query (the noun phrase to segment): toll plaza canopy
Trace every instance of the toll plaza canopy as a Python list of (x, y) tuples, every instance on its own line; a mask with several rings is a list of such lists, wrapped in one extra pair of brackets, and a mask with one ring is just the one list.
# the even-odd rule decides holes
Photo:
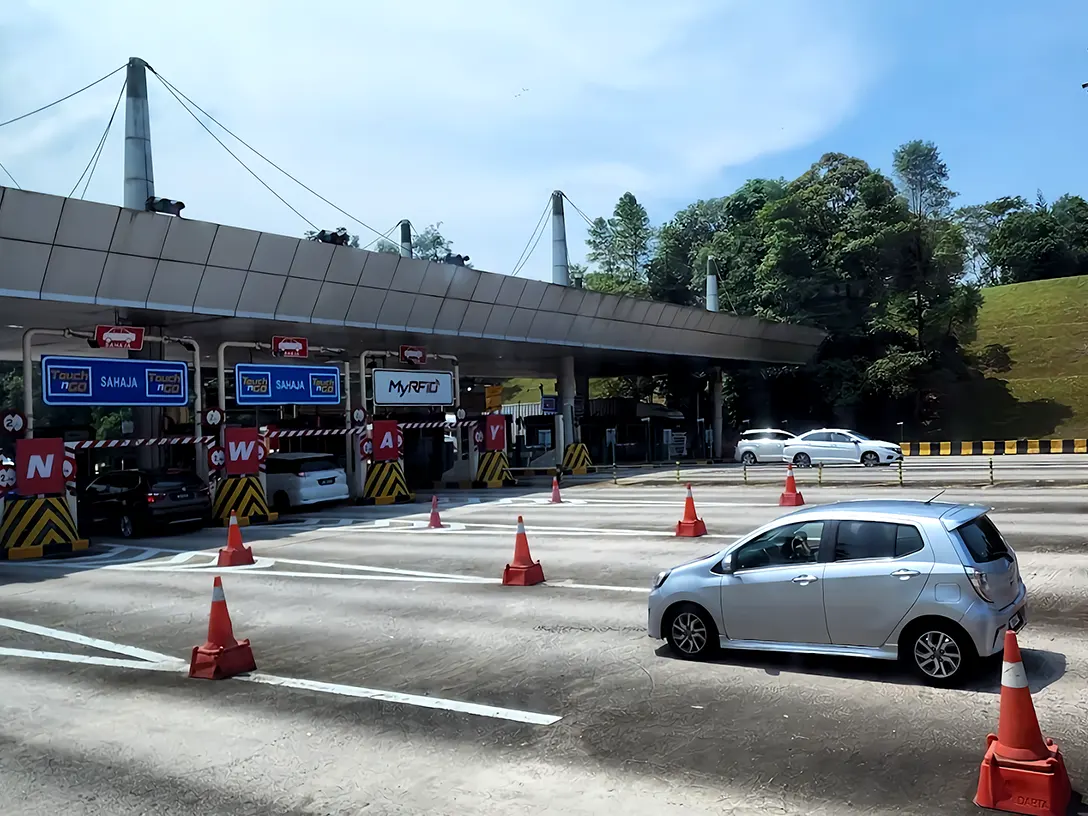
[[(459, 358), (462, 374), (477, 376), (555, 376), (559, 357), (574, 356), (582, 376), (661, 373), (678, 364), (697, 369), (735, 359), (777, 364), (801, 364), (810, 358), (825, 336), (818, 330), (562, 286), (472, 269), (90, 202), (0, 187), (0, 347), (5, 358), (18, 359), (24, 327), (93, 331), (96, 325), (119, 322), (162, 327), (165, 334), (197, 338), (206, 352), (221, 341), (267, 342), (273, 334), (305, 334), (312, 344), (351, 351), (395, 349), (402, 344), (418, 344)], [(88, 348), (85, 342), (41, 337), (34, 353)]]

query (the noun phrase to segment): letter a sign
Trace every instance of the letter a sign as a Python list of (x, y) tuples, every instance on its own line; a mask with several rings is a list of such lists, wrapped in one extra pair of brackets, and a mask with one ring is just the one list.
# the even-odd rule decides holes
[(64, 441), (59, 438), (45, 438), (41, 439), (19, 439), (16, 443), (16, 487), (20, 496), (31, 496), (45, 494), (63, 494), (65, 489), (65, 481), (62, 468), (65, 457)]
[(226, 456), (225, 468), (227, 476), (240, 475), (258, 474), (260, 461), (258, 451), (258, 430), (254, 428), (227, 428), (224, 432), (224, 437)]
[(391, 461), (399, 459), (401, 453), (400, 448), (398, 422), (391, 420), (374, 420), (371, 437), (373, 442), (373, 461)]

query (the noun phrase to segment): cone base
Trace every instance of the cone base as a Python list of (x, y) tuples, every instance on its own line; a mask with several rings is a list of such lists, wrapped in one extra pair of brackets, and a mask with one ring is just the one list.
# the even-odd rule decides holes
[(435, 518), (431, 518), (428, 525), (428, 529), (441, 529), (447, 527), (439, 519)]
[(989, 735), (986, 754), (981, 765), (978, 787), (974, 803), (980, 807), (1029, 816), (1064, 816), (1072, 796), (1071, 787), (1062, 755), (1056, 745), (1048, 741), (1050, 757), (1036, 761), (1018, 761), (1000, 758), (996, 753), (997, 741), (995, 735)]
[(790, 493), (784, 492), (780, 495), (779, 506), (788, 507), (803, 506), (805, 503), (802, 494), (799, 492)]
[(507, 565), (504, 570), (502, 584), (509, 586), (531, 586), (542, 583), (546, 580), (540, 562), (535, 562), (528, 565)]
[(564, 502), (561, 498), (553, 497), (552, 497), (549, 502), (549, 503), (554, 504), (560, 504)]
[(707, 530), (704, 522), (700, 517), (690, 521), (686, 520), (682, 520), (677, 523), (676, 532), (676, 537), (699, 537), (707, 534)]
[(257, 670), (249, 639), (237, 642), (234, 646), (228, 647), (211, 646), (210, 644), (193, 648), (189, 676), (190, 678), (215, 680), (224, 679)]
[(218, 554), (217, 567), (231, 567), (249, 565), (255, 564), (251, 548), (245, 547), (231, 548), (227, 547), (220, 550)]

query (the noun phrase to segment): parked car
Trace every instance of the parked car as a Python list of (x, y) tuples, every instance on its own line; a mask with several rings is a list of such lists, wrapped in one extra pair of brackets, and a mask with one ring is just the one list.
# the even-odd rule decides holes
[(649, 599), (649, 637), (666, 640), (674, 654), (688, 659), (709, 655), (716, 647), (902, 660), (929, 684), (956, 685), (967, 675), (976, 659), (1001, 652), (1006, 629), (1019, 630), (1026, 622), (1026, 593), (1016, 557), (982, 506), (892, 500), (850, 502), (804, 508), (763, 526), (723, 550), (662, 572), (656, 577)]
[(742, 433), (736, 447), (735, 456), (735, 461), (750, 465), (760, 462), (781, 462), (785, 443), (796, 438), (794, 434), (778, 429), (764, 428), (762, 429), (751, 429)]
[(268, 456), (266, 462), (266, 488), (273, 504), (278, 510), (286, 510), (294, 506), (303, 506), (347, 500), (350, 496), (346, 472), (332, 455), (312, 453), (275, 453)]
[(181, 526), (204, 526), (211, 522), (212, 504), (208, 487), (194, 472), (181, 470), (146, 471), (133, 469), (106, 472), (93, 479), (80, 494), (78, 508), (80, 526), (87, 525), (89, 529), (118, 534), (123, 538), (130, 538), (160, 527)]
[(806, 432), (786, 442), (783, 448), (782, 460), (800, 467), (808, 467), (814, 464), (861, 464), (868, 467), (891, 464), (902, 460), (903, 456), (900, 444), (872, 439), (854, 431), (824, 428)]

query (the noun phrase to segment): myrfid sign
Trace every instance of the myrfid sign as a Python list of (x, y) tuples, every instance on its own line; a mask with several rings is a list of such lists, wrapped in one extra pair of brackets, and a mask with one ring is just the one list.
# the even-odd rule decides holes
[(445, 406), (455, 404), (453, 374), (447, 371), (408, 371), (385, 369), (375, 369), (373, 373), (374, 405), (405, 406)]

